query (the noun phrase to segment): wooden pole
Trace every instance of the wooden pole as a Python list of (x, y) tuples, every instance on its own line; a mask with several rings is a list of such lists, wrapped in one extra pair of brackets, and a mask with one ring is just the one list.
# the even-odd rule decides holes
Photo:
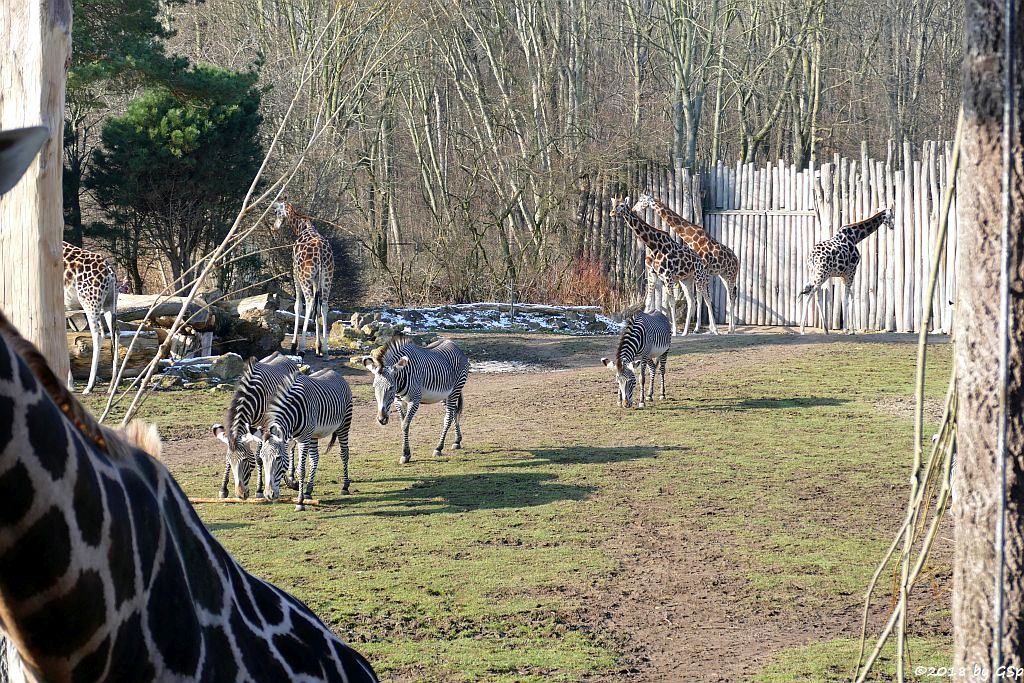
[(62, 150), (66, 71), (71, 52), (71, 0), (6, 0), (0, 4), (0, 34), (5, 38), (5, 48), (0, 59), (0, 129), (5, 130), (42, 124), (50, 130), (50, 137), (18, 185), (0, 199), (0, 256), (4, 264), (0, 271), (0, 307), (22, 334), (39, 348), (58, 377), (67, 377), (69, 360), (64, 332), (65, 322), (62, 293), (62, 247), (63, 225), (62, 188)]

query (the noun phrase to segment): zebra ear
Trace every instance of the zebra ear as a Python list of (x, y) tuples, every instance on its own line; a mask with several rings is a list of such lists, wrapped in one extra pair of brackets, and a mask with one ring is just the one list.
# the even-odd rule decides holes
[(226, 432), (224, 428), (221, 424), (214, 424), (212, 427), (213, 434), (220, 440), (227, 444), (228, 440)]
[(362, 357), (362, 362), (365, 368), (376, 374), (378, 371), (376, 364), (371, 356), (367, 355)]
[(275, 424), (269, 428), (269, 435), (272, 440), (278, 443), (284, 442), (284, 435), (283, 431), (279, 426)]
[(612, 363), (610, 359), (606, 357), (602, 357), (601, 360), (602, 364), (607, 367), (612, 367)]
[(250, 427), (249, 433), (242, 437), (242, 440), (257, 443), (261, 442), (264, 438), (262, 430), (256, 427)]
[(403, 368), (407, 366), (410, 360), (408, 356), (402, 356), (395, 365), (396, 368)]

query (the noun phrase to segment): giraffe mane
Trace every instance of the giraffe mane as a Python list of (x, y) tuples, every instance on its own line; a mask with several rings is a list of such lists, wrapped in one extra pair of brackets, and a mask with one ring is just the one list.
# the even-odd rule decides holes
[(162, 443), (155, 425), (138, 420), (134, 420), (124, 427), (115, 429), (101, 425), (68, 389), (65, 383), (56, 377), (45, 358), (35, 345), (24, 337), (0, 311), (0, 331), (9, 345), (22, 360), (48, 396), (81, 435), (112, 457), (123, 460), (133, 448), (139, 448), (159, 460), (162, 453)]
[(21, 357), (31, 372), (58, 408), (84, 437), (96, 444), (101, 449), (110, 453), (107, 438), (112, 431), (102, 427), (71, 393), (64, 382), (57, 378), (48, 364), (47, 360), (33, 343), (23, 337), (1, 311), (0, 314), (0, 332), (6, 339), (16, 354)]

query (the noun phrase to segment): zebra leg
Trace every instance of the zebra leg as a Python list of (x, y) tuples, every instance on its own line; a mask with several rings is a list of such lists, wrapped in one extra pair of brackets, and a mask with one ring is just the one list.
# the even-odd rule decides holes
[(319, 448), (317, 439), (311, 439), (311, 443), (307, 450), (310, 466), (308, 480), (304, 489), (306, 497), (312, 498), (315, 481), (319, 460)]
[(449, 430), (455, 418), (457, 407), (456, 399), (450, 396), (446, 402), (446, 409), (440, 439), (434, 453), (434, 457), (440, 457), (442, 454), (446, 437)]
[(295, 511), (301, 511), (305, 510), (304, 501), (306, 466), (306, 447), (305, 440), (301, 440), (298, 444), (296, 451), (295, 459), (298, 460), (298, 490), (296, 498), (296, 504)]
[(639, 386), (639, 399), (637, 403), (637, 408), (645, 408), (645, 394), (646, 396), (645, 386), (646, 372), (647, 368), (645, 359), (641, 358), (639, 360)]
[(230, 474), (231, 468), (230, 462), (226, 458), (225, 464), (225, 468), (224, 475), (221, 488), (219, 493), (219, 497), (223, 499), (228, 497), (228, 482)]
[[(663, 400), (666, 398), (666, 391), (665, 378), (667, 361), (668, 351), (666, 351), (659, 359), (661, 386), (660, 399)], [(653, 375), (652, 377), (652, 393), (653, 391)]]
[(269, 491), (266, 490), (264, 475), (264, 470), (262, 458), (257, 454), (255, 461), (257, 473), (257, 483), (255, 495), (256, 498), (264, 498)]
[(420, 402), (418, 397), (410, 401), (405, 416), (402, 421), (403, 433), (403, 453), (399, 460), (399, 464), (407, 464), (411, 458), (411, 452), (409, 440), (409, 430), (414, 417), (419, 408)]
[(338, 439), (343, 469), (343, 484), (341, 490), (341, 494), (349, 494), (350, 479), (349, 476), (349, 459), (350, 455), (349, 444), (349, 435), (352, 417), (352, 409), (351, 404), (346, 412), (346, 416), (335, 436)]
[(650, 384), (648, 396), (648, 401), (653, 402), (654, 396), (655, 377), (657, 369), (657, 362), (650, 358), (644, 359), (650, 371)]

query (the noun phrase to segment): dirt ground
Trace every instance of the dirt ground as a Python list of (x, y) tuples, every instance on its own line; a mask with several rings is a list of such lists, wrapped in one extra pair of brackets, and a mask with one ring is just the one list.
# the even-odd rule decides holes
[[(622, 655), (623, 668), (593, 680), (680, 681), (745, 681), (765, 666), (773, 653), (810, 642), (855, 636), (854, 625), (859, 624), (860, 612), (847, 600), (824, 610), (793, 605), (784, 618), (756, 607), (756, 600), (746, 600), (752, 590), (748, 582), (734, 570), (728, 551), (713, 533), (684, 533), (660, 520), (661, 511), (642, 500), (622, 499), (631, 523), (617, 530), (604, 548), (617, 562), (619, 568), (610, 579), (581, 597), (580, 628), (613, 645)], [(556, 372), (474, 374), (472, 381), (474, 408), (499, 411), (509, 392), (537, 397), (531, 409), (550, 412), (566, 411), (565, 396), (542, 392), (539, 387), (563, 384), (568, 394), (577, 375), (599, 367), (601, 355), (611, 355), (616, 341), (610, 337), (571, 338), (542, 334), (515, 335), (467, 333), (445, 335), (458, 341), (474, 361), (518, 361)], [(741, 329), (738, 334), (713, 338), (702, 335), (674, 341), (674, 351), (682, 362), (674, 362), (671, 377), (672, 386), (683, 386), (727, 365), (732, 370), (806, 353), (815, 346), (842, 343), (844, 337), (813, 335), (801, 337), (782, 328), (768, 333)], [(164, 459), (172, 470), (180, 463), (215, 458), (221, 451), (210, 438), (192, 438), (167, 441)], [(857, 337), (858, 342), (913, 345), (917, 341), (908, 335), (876, 334)], [(896, 398), (878, 410), (910, 418), (912, 402)], [(375, 433), (371, 415), (357, 413), (353, 434)], [(343, 373), (352, 385), (368, 384), (371, 376), (357, 369), (346, 368)], [(515, 445), (517, 436), (514, 423), (496, 427), (509, 442)], [(823, 508), (841, 504), (841, 493), (823, 492)], [(904, 503), (895, 493), (891, 501), (892, 515), (897, 516)], [(644, 489), (643, 472), (631, 472), (636, 490)], [(687, 355), (700, 349), (699, 363), (687, 363)], [(609, 381), (609, 402), (614, 392)]]

